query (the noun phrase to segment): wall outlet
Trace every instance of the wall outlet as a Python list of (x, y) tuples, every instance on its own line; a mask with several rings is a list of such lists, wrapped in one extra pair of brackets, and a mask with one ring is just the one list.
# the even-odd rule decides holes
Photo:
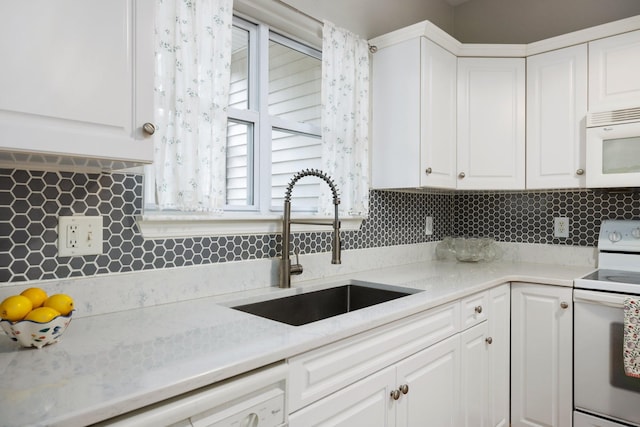
[(75, 215), (73, 216), (60, 216), (58, 224), (58, 256), (73, 256), (103, 254), (103, 216), (89, 216)]
[(429, 216), (428, 215), (425, 219), (425, 235), (433, 235), (434, 231), (433, 226), (433, 217)]
[(554, 237), (559, 238), (568, 238), (570, 233), (570, 220), (566, 217), (555, 217), (554, 220)]

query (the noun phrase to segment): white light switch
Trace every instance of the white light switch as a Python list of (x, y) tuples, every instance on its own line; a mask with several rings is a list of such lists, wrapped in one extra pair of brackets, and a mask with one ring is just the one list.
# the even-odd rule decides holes
[(425, 219), (425, 235), (433, 235), (434, 229), (433, 221), (433, 217), (429, 216), (428, 215)]
[(73, 216), (60, 216), (58, 226), (58, 256), (73, 256), (103, 254), (103, 216), (89, 216), (75, 215)]

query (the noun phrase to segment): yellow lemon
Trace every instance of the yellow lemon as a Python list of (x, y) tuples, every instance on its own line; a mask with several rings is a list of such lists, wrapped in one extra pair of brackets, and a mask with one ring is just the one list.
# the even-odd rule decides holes
[(48, 307), (39, 307), (29, 312), (26, 316), (24, 320), (28, 320), (33, 321), (39, 323), (46, 323), (50, 321), (61, 314), (58, 311), (52, 308)]
[(35, 287), (25, 289), (20, 295), (27, 297), (32, 303), (34, 309), (42, 306), (44, 302), (47, 298), (47, 293), (43, 289)]
[(32, 310), (32, 302), (27, 297), (20, 295), (15, 295), (7, 298), (0, 304), (0, 317), (3, 319), (8, 320), (13, 322), (21, 320)]
[(47, 298), (44, 303), (44, 307), (49, 307), (57, 310), (60, 314), (65, 315), (69, 314), (74, 308), (74, 303), (73, 299), (69, 296), (65, 294), (56, 294)]

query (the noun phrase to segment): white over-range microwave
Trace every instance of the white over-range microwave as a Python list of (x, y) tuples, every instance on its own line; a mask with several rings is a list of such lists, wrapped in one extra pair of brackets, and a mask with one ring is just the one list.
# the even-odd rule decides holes
[(621, 110), (588, 113), (587, 119), (586, 162), (587, 169), (586, 180), (587, 187), (595, 188), (602, 187), (640, 187), (640, 107)]

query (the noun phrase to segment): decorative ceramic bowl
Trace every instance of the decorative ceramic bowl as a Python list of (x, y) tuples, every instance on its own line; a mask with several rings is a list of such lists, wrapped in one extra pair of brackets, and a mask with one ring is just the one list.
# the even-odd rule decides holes
[(5, 320), (0, 320), (0, 326), (9, 337), (24, 347), (31, 347), (40, 348), (46, 345), (58, 342), (71, 321), (71, 316), (73, 312), (65, 316), (61, 315), (56, 317), (50, 321), (45, 323), (40, 323), (28, 320), (24, 320), (16, 322), (12, 322)]

